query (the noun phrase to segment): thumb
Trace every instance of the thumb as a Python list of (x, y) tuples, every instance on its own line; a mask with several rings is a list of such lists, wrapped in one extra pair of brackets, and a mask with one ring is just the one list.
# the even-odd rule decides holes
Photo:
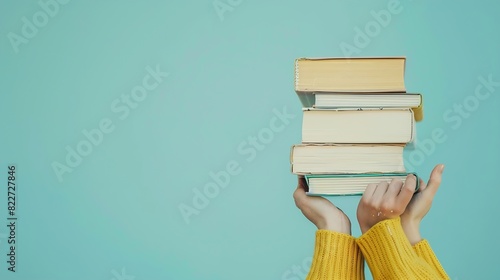
[(299, 177), (298, 180), (298, 185), (296, 189), (293, 194), (293, 197), (295, 201), (297, 206), (302, 203), (306, 196), (306, 191), (307, 183), (306, 183), (304, 178)]
[(400, 191), (400, 192), (397, 197), (397, 202), (398, 200), (399, 205), (401, 205), (403, 211), (400, 213), (402, 213), (409, 203), (413, 196), (415, 192), (416, 185), (417, 179), (414, 174), (411, 174), (407, 176), (403, 186)]
[(435, 167), (431, 173), (430, 178), (426, 186), (425, 190), (421, 191), (427, 196), (431, 199), (434, 197), (441, 183), (442, 177), (442, 173), (444, 169), (444, 164), (440, 164)]

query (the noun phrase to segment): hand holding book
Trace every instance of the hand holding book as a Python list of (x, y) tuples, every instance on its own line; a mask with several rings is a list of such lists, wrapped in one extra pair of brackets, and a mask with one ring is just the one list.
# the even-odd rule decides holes
[(298, 185), (293, 195), (296, 205), (302, 212), (305, 217), (317, 226), (318, 230), (324, 229), (346, 234), (351, 235), (351, 224), (349, 219), (345, 213), (334, 205), (328, 200), (322, 197), (314, 197), (306, 195), (307, 184), (304, 178), (299, 176), (298, 181)]
[(422, 240), (419, 229), (420, 223), (431, 207), (432, 202), (437, 191), (440, 185), (444, 168), (444, 164), (439, 164), (433, 169), (428, 182), (426, 185), (420, 178), (420, 186), (418, 192), (414, 194), (410, 202), (401, 216), (401, 223), (404, 231), (411, 244), (414, 245)]
[(375, 279), (450, 279), (436, 257), (428, 242), (420, 237), (419, 227), (421, 221), (430, 209), (432, 201), (441, 181), (441, 177), (444, 165), (437, 165), (434, 169), (427, 184), (421, 181), (419, 192), (414, 192), (417, 178), (410, 173), (404, 183), (400, 180), (393, 180), (389, 185), (386, 181), (368, 186), (359, 202), (357, 216), (363, 234), (358, 239), (350, 235), (351, 231), (349, 218), (328, 200), (322, 197), (315, 197), (307, 196), (305, 191), (307, 187), (304, 178), (299, 177), (299, 183), (294, 195), (295, 203), (305, 216), (318, 227), (313, 262), (306, 280), (319, 279), (326, 276), (330, 279), (364, 279), (363, 258), (365, 259)]
[[(402, 226), (409, 241), (413, 245), (421, 240), (419, 228), (421, 221), (431, 208), (432, 201), (439, 187), (444, 166), (445, 165), (439, 164), (433, 170), (427, 184), (420, 179), (420, 187), (415, 194), (416, 178), (413, 174), (409, 174), (404, 184), (399, 180), (394, 180), (389, 183), (383, 181), (378, 184), (370, 184), (364, 193), (358, 205), (357, 216), (362, 233), (366, 232), (370, 228), (379, 222), (388, 219), (400, 217)], [(307, 184), (303, 176), (298, 176), (298, 185), (293, 195), (296, 205), (302, 212), (306, 218), (316, 225), (318, 229), (324, 229), (347, 234), (351, 234), (351, 224), (349, 219), (346, 214), (327, 199), (323, 197), (310, 196), (306, 195), (307, 188)]]
[(357, 217), (361, 230), (363, 234), (376, 224), (384, 220), (396, 218), (403, 214), (414, 193), (416, 185), (416, 178), (413, 174), (409, 174), (406, 179), (404, 185), (401, 180), (397, 179), (392, 180), (390, 183), (383, 181), (378, 184), (369, 184), (366, 189), (358, 205), (357, 213)]

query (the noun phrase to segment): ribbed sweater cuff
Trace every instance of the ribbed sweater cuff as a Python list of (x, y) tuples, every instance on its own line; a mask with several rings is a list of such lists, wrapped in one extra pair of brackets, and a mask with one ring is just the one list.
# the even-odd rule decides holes
[(438, 279), (450, 279), (449, 277), (441, 265), (430, 245), (427, 240), (424, 239), (413, 246), (414, 250), (415, 250), (416, 254), (437, 271), (441, 278)]
[(417, 256), (410, 243), (406, 237), (402, 228), (399, 218), (381, 221), (356, 240), (365, 258), (375, 280), (376, 279), (435, 279), (436, 274), (430, 266)]
[(326, 230), (318, 230), (316, 233), (315, 247), (313, 259), (310, 271), (306, 280), (360, 280), (364, 279), (364, 267), (363, 258), (356, 243), (355, 238), (349, 235)]

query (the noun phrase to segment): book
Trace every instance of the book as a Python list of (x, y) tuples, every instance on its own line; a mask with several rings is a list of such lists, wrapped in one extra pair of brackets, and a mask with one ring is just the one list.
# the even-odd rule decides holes
[(346, 143), (356, 144), (361, 143), (380, 143), (384, 144), (397, 143), (407, 143), (412, 141), (414, 137), (414, 118), (412, 109), (376, 109), (354, 110), (333, 110), (311, 109), (303, 109), (302, 140), (303, 143), (335, 143), (339, 144)]
[(359, 144), (361, 145), (346, 144), (314, 145), (301, 144), (292, 146), (291, 151), (290, 160), (292, 168), (292, 173), (301, 175), (310, 174), (335, 174), (358, 173), (399, 173), (406, 172), (403, 160), (403, 154), (404, 144), (384, 145), (375, 145)]
[(345, 108), (415, 108), (420, 106), (422, 102), (422, 98), (421, 94), (351, 94), (345, 93), (341, 94), (323, 93), (317, 93), (315, 96), (315, 103), (308, 107), (322, 108), (326, 109)]
[[(366, 188), (370, 184), (378, 184), (381, 182), (385, 181), (389, 183), (394, 179), (400, 180), (404, 183), (408, 174), (410, 173), (386, 173), (384, 174), (370, 173), (364, 174), (340, 174), (318, 175), (306, 175), (305, 178), (308, 185), (308, 195), (316, 196), (331, 195), (362, 195)], [(419, 183), (418, 176), (414, 173), (413, 173), (417, 178), (417, 183), (415, 191), (417, 191), (419, 187)]]
[(304, 108), (330, 109), (353, 108), (355, 109), (360, 108), (411, 108), (414, 113), (414, 117), (417, 122), (423, 120), (423, 102), (422, 95), (417, 93), (410, 94), (402, 93), (334, 93), (319, 92), (308, 94), (308, 98), (303, 98), (301, 101)]
[(405, 65), (406, 60), (405, 57), (379, 57), (377, 58), (300, 58), (295, 60), (295, 91), (300, 94), (310, 92), (406, 92), (404, 81)]

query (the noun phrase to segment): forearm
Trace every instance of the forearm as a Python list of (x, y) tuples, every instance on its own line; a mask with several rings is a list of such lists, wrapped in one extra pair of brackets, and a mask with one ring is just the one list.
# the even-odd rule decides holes
[(408, 240), (412, 246), (416, 244), (422, 240), (419, 229), (420, 227), (419, 223), (406, 221), (405, 219), (401, 219), (401, 225), (406, 236)]
[(326, 230), (318, 230), (316, 233), (316, 239), (313, 259), (310, 271), (306, 279), (309, 280), (364, 280), (364, 266), (363, 257), (356, 243), (355, 238), (347, 234)]

